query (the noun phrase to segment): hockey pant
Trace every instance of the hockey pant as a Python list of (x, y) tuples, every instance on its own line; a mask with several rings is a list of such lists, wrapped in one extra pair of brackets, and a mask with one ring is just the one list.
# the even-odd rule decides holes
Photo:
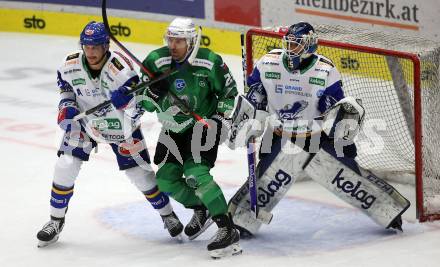
[(226, 201), (222, 192), (210, 173), (210, 168), (208, 164), (200, 163), (196, 163), (191, 159), (187, 159), (182, 166), (182, 164), (169, 162), (160, 167), (157, 173), (157, 179), (160, 190), (168, 194), (174, 199), (185, 206), (187, 208), (191, 208), (195, 206), (204, 205), (212, 216), (226, 214), (227, 210), (227, 206)]
[[(217, 157), (218, 147), (221, 141), (222, 131), (224, 130), (219, 121), (213, 120), (218, 126), (210, 129), (217, 132), (209, 132), (204, 128), (196, 127), (190, 128), (180, 133), (176, 133), (163, 130), (160, 135), (154, 158), (154, 163), (160, 166), (157, 175), (157, 179), (160, 190), (168, 194), (177, 201), (182, 204), (187, 208), (191, 208), (195, 206), (204, 205), (208, 210), (211, 216), (223, 214), (227, 213), (227, 204), (222, 191), (215, 181), (210, 173), (210, 169), (214, 166)], [(215, 141), (210, 146), (208, 140), (210, 136), (215, 137)], [(197, 136), (197, 132), (201, 129), (201, 136)]]
[[(66, 142), (68, 133), (66, 133), (58, 153), (59, 157), (55, 166), (54, 175), (52, 186), (50, 204), (52, 217), (60, 218), (64, 217), (67, 210), (70, 199), (73, 194), (75, 181), (79, 173), (83, 161), (87, 161), (92, 147), (97, 145), (92, 138), (88, 145), (73, 147)], [(150, 160), (146, 149), (137, 150), (138, 153), (133, 153), (133, 155), (127, 155), (127, 145), (120, 145), (127, 142), (123, 142), (120, 144), (111, 144), (113, 151), (117, 157), (119, 168), (124, 171), (129, 180), (142, 192), (153, 208), (158, 210), (161, 215), (168, 215), (173, 211), (168, 196), (159, 191), (154, 172), (149, 164)], [(146, 146), (143, 137), (139, 130), (133, 133), (133, 139), (136, 140), (136, 144), (142, 144), (145, 149)], [(87, 137), (85, 132), (81, 135)]]

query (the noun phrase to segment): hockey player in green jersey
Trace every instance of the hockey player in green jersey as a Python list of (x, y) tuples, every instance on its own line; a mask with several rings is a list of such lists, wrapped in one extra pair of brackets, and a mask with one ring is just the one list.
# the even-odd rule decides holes
[[(159, 188), (186, 207), (194, 210), (194, 215), (184, 229), (185, 234), (192, 240), (199, 235), (214, 221), (219, 228), (214, 239), (207, 247), (210, 254), (214, 258), (241, 253), (239, 235), (233, 224), (230, 216), (227, 212), (227, 204), (221, 189), (216, 183), (210, 173), (210, 169), (214, 166), (221, 137), (228, 130), (225, 118), (229, 116), (233, 108), (235, 98), (238, 94), (235, 82), (227, 66), (219, 55), (206, 48), (196, 49), (197, 56), (190, 66), (186, 61), (193, 51), (197, 38), (197, 31), (191, 19), (176, 18), (169, 26), (164, 37), (167, 45), (151, 52), (142, 63), (151, 73), (143, 73), (142, 79), (146, 81), (158, 76), (171, 68), (180, 70), (163, 80), (154, 84), (145, 90), (146, 100), (142, 100), (142, 106), (148, 111), (156, 111), (163, 126), (155, 152), (154, 163), (160, 166), (157, 175), (157, 181)], [(209, 128), (195, 120), (189, 111), (195, 112), (202, 117), (209, 123)]]

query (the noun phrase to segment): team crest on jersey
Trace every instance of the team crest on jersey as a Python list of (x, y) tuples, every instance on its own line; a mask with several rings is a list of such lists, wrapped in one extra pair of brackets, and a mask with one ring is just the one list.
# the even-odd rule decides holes
[(297, 119), (299, 114), (306, 109), (309, 103), (306, 101), (302, 100), (294, 103), (293, 105), (289, 104), (285, 105), (284, 108), (279, 110), (279, 117), (283, 120), (292, 120)]
[(186, 83), (184, 79), (176, 79), (175, 82), (175, 86), (176, 90), (180, 92), (183, 91), (186, 86)]
[(199, 85), (202, 89), (202, 87), (206, 87), (206, 85), (207, 85), (205, 80), (201, 80), (199, 81)]

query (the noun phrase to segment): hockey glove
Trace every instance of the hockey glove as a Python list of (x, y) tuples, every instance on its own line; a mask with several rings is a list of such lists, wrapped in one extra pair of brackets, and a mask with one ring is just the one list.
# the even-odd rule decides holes
[(127, 94), (127, 93), (130, 89), (130, 87), (125, 86), (121, 86), (116, 90), (112, 92), (111, 93), (111, 101), (113, 105), (116, 109), (121, 110), (125, 108), (131, 100), (132, 100), (133, 96), (132, 94)]
[(167, 79), (162, 79), (162, 80), (152, 83), (146, 90), (146, 95), (151, 98), (156, 102), (157, 102), (167, 94), (170, 86), (169, 81), (168, 83)]
[(69, 102), (65, 103), (61, 103), (59, 107), (59, 111), (58, 115), (57, 122), (61, 129), (65, 130), (67, 132), (71, 131), (73, 129), (80, 129), (80, 125), (79, 122), (73, 120), (74, 117), (79, 114), (79, 110), (76, 107), (72, 102)]

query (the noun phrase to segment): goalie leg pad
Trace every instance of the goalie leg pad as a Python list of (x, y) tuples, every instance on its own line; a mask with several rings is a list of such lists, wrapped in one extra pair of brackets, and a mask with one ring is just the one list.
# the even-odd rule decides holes
[[(303, 166), (311, 154), (304, 151), (290, 142), (282, 142), (284, 139), (280, 139), (274, 144), (272, 153), (261, 160), (257, 169), (257, 204), (259, 208), (259, 216), (255, 219), (250, 209), (249, 190), (247, 181), (231, 199), (229, 205), (229, 211), (232, 215), (234, 223), (240, 228), (244, 229), (251, 234), (256, 234), (263, 223), (269, 223), (272, 218), (271, 212), (273, 209), (285, 195), (295, 181), (297, 176), (301, 175), (303, 171)], [(292, 152), (292, 146), (294, 149), (295, 153)], [(285, 143), (282, 147), (280, 143)]]
[(410, 202), (399, 193), (396, 189), (380, 178), (372, 174), (360, 170), (354, 160), (345, 158), (338, 158), (330, 145), (326, 143), (307, 165), (305, 168), (306, 173), (314, 180), (326, 188), (344, 201), (358, 208), (380, 225), (386, 228), (392, 227), (393, 222), (398, 219), (410, 206)]

